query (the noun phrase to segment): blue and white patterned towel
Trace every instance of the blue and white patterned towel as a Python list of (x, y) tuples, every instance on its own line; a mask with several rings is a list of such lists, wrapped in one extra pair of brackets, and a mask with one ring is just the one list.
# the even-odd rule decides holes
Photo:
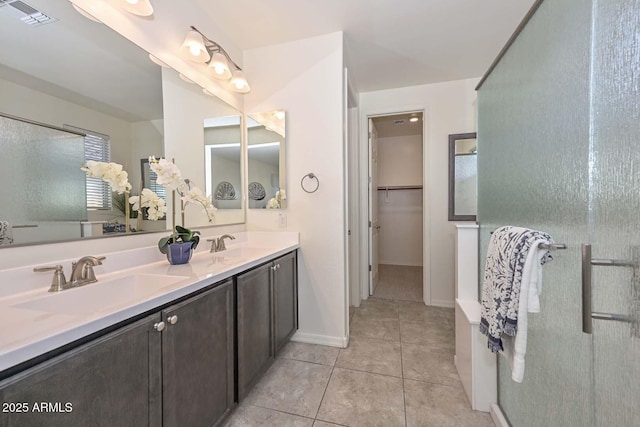
[(0, 221), (0, 245), (13, 244), (14, 241), (13, 236), (13, 230), (11, 224), (7, 221)]
[[(552, 243), (551, 235), (543, 232), (520, 227), (504, 226), (495, 230), (490, 240), (487, 254), (483, 284), (480, 331), (488, 337), (488, 348), (493, 352), (503, 351), (503, 346), (501, 338), (503, 333), (514, 337), (517, 331), (517, 321), (520, 289), (525, 261), (533, 243), (542, 240)], [(548, 252), (541, 258), (541, 265), (553, 259), (552, 258)]]

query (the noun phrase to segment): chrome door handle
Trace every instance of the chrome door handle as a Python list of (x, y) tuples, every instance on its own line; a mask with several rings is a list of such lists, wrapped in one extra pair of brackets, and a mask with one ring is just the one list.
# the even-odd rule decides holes
[(167, 318), (167, 321), (170, 323), (168, 324), (175, 325), (178, 321), (178, 316), (176, 315), (172, 315)]
[(638, 262), (635, 260), (595, 259), (592, 258), (592, 251), (591, 244), (582, 244), (582, 329), (584, 333), (593, 334), (593, 319), (604, 320), (609, 320), (625, 322), (632, 322), (632, 319), (628, 316), (612, 313), (592, 312), (592, 266), (629, 267), (638, 268)]
[(159, 322), (154, 324), (154, 329), (159, 332), (162, 332), (165, 328), (165, 323), (162, 321)]
[(592, 249), (590, 244), (581, 244), (582, 252), (582, 329), (584, 333), (592, 334), (593, 330), (593, 325), (591, 313), (592, 307), (592, 291), (591, 287), (592, 279)]

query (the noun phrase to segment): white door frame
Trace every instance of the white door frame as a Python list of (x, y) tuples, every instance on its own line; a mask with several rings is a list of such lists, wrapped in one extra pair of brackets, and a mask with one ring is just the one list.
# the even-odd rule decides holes
[(424, 105), (409, 105), (402, 107), (391, 107), (368, 110), (362, 109), (360, 117), (360, 143), (360, 234), (360, 287), (362, 299), (369, 299), (369, 232), (368, 228), (369, 214), (368, 210), (369, 202), (369, 155), (370, 151), (368, 133), (368, 120), (375, 117), (411, 113), (423, 113), (423, 165), (423, 262), (423, 300), (426, 305), (431, 305), (431, 284), (430, 269), (431, 249), (430, 240), (431, 208), (430, 203), (431, 197), (428, 162), (431, 157), (428, 130), (428, 125), (430, 118), (428, 107)]

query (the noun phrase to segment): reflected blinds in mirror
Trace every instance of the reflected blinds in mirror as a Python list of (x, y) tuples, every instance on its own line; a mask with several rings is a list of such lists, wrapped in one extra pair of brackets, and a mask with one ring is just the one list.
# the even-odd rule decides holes
[[(110, 140), (109, 136), (88, 130), (64, 124), (64, 128), (77, 132), (85, 133), (84, 142), (84, 157), (85, 161), (91, 160), (102, 162), (110, 162)], [(109, 184), (99, 178), (91, 177), (86, 177), (86, 187), (87, 209), (110, 209), (112, 204), (111, 199), (111, 190)]]

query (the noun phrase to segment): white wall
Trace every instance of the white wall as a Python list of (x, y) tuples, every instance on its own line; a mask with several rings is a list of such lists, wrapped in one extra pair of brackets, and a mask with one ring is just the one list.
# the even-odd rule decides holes
[[(424, 280), (428, 287), (425, 297), (425, 302), (434, 305), (454, 307), (454, 251), (455, 223), (448, 222), (448, 134), (475, 132), (475, 93), (474, 88), (479, 79), (467, 79), (463, 80), (371, 92), (360, 93), (361, 128), (366, 129), (367, 116), (396, 113), (406, 111), (424, 111), (424, 134), (425, 138), (424, 157), (425, 178), (424, 183), (424, 228), (426, 237), (423, 258), (425, 270)], [(367, 165), (367, 147), (366, 132), (361, 137), (361, 165)], [(361, 176), (361, 202), (366, 200), (367, 189), (366, 180), (366, 166)]]
[[(287, 132), (286, 143), (287, 209), (283, 211), (271, 210), (249, 210), (247, 220), (248, 230), (278, 230), (278, 215), (284, 213), (287, 217), (286, 229), (300, 232), (299, 275), (299, 330), (293, 339), (339, 346), (346, 345), (345, 262), (344, 245), (345, 237), (343, 143), (343, 34), (338, 32), (318, 37), (245, 51), (244, 62), (253, 91), (245, 96), (245, 109), (247, 113), (285, 109), (287, 114)], [(320, 182), (320, 189), (312, 194), (305, 193), (300, 186), (300, 179), (309, 172), (316, 174)]]
[[(391, 191), (378, 191), (378, 223), (380, 227), (378, 260), (379, 264), (422, 266), (423, 250), (422, 226), (423, 208), (422, 190), (393, 190)], [(422, 135), (409, 135), (402, 136), (378, 138), (378, 187), (397, 186), (421, 185), (423, 177), (422, 163), (423, 153), (423, 146)]]
[(422, 185), (423, 167), (422, 157), (423, 159), (422, 135), (409, 135), (407, 136), (383, 137), (378, 139), (378, 186), (395, 186), (418, 185)]

